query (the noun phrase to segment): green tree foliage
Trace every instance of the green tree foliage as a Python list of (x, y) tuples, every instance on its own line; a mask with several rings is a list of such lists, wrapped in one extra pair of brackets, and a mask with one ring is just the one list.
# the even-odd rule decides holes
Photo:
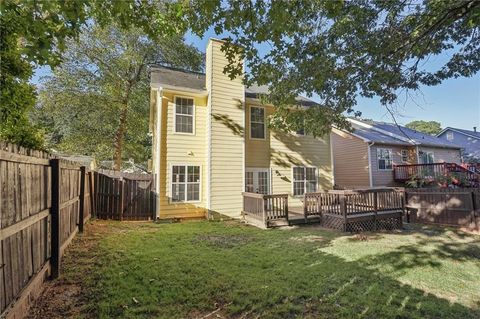
[(6, 140), (28, 147), (41, 148), (43, 143), (41, 131), (30, 123), (29, 114), (35, 103), (35, 88), (27, 82), (32, 74), (33, 67), (41, 65), (49, 65), (53, 67), (59, 64), (68, 39), (76, 38), (82, 29), (92, 18), (96, 19), (99, 25), (106, 26), (113, 21), (125, 29), (134, 26), (141, 28), (152, 37), (160, 37), (178, 33), (175, 25), (166, 21), (163, 14), (164, 6), (161, 0), (146, 1), (126, 0), (119, 1), (114, 0), (3, 0), (0, 3), (0, 59), (1, 63), (0, 86), (1, 91), (0, 118), (0, 139)]
[(441, 125), (439, 122), (435, 121), (430, 121), (416, 120), (418, 121), (413, 121), (405, 125), (408, 128), (421, 132), (432, 135), (436, 135), (437, 134), (442, 130)]
[[(379, 96), (382, 104), (387, 106), (396, 102), (399, 95), (409, 90), (417, 90), (422, 85), (437, 85), (446, 79), (473, 76), (480, 68), (480, 0), (451, 1), (439, 0), (389, 0), (316, 1), (308, 0), (284, 1), (217, 0), (213, 1), (179, 1), (171, 7), (171, 16), (179, 20), (177, 24), (189, 29), (200, 36), (211, 27), (219, 34), (231, 34), (223, 47), (231, 63), (224, 69), (233, 77), (242, 74), (242, 67), (234, 53), (246, 58), (249, 71), (245, 82), (270, 86), (271, 92), (267, 98), (277, 106), (277, 111), (272, 120), (274, 126), (291, 130), (300, 117), (285, 106), (295, 104), (294, 97), (299, 94), (319, 95), (321, 107), (310, 108), (307, 112), (306, 130), (316, 135), (328, 133), (331, 123), (343, 127), (348, 126), (343, 115), (354, 113), (358, 96), (370, 97)], [(426, 61), (439, 53), (450, 57), (444, 65), (432, 70)], [(257, 49), (260, 45), (266, 48), (266, 53)]]
[(185, 44), (181, 36), (170, 36), (154, 41), (137, 28), (132, 27), (128, 32), (116, 26), (102, 28), (95, 24), (84, 30), (77, 41), (67, 41), (67, 47), (62, 56), (62, 63), (54, 70), (53, 75), (44, 79), (39, 94), (39, 102), (35, 115), (35, 122), (46, 128), (49, 147), (62, 151), (93, 155), (100, 159), (114, 159), (116, 170), (121, 167), (122, 158), (133, 158), (137, 162), (145, 162), (150, 155), (150, 139), (148, 135), (149, 105), (149, 83), (147, 65), (152, 64), (161, 64), (199, 71), (203, 65), (203, 56), (194, 48)]

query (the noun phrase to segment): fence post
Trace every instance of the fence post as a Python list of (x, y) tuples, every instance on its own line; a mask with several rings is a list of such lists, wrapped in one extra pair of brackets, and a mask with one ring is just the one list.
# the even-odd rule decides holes
[(474, 228), (476, 230), (480, 230), (477, 224), (476, 212), (479, 207), (477, 207), (476, 198), (480, 193), (474, 190), (471, 192), (472, 208), (471, 217), (472, 221), (471, 224)]
[(378, 207), (378, 192), (376, 191), (375, 190), (373, 194), (374, 196), (374, 229), (376, 231), (378, 227), (377, 225)]
[(120, 215), (120, 221), (124, 220), (123, 219), (124, 205), (124, 193), (125, 183), (123, 179), (121, 179), (120, 182), (120, 201), (119, 205)]
[(83, 232), (84, 228), (85, 211), (84, 207), (85, 195), (85, 179), (86, 167), (81, 165), (80, 170), (80, 184), (79, 205), (79, 223), (78, 228), (79, 226), (79, 232)]
[(90, 218), (92, 218), (96, 212), (96, 201), (94, 183), (94, 171), (90, 170), (89, 175), (89, 183), (90, 189), (89, 187), (90, 195)]
[(52, 279), (58, 278), (60, 271), (60, 245), (61, 247), (60, 238), (60, 173), (61, 175), (60, 166), (60, 159), (50, 159), (51, 173), (51, 255), (50, 259), (51, 269), (51, 275)]

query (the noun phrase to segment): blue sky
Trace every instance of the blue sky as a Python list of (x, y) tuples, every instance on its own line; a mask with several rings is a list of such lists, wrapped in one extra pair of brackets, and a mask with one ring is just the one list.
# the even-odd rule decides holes
[[(480, 74), (476, 74), (474, 77), (453, 79), (445, 81), (440, 85), (432, 87), (422, 87), (420, 92), (413, 97), (407, 99), (401, 98), (398, 104), (395, 108), (396, 113), (395, 117), (398, 123), (405, 124), (414, 120), (434, 120), (440, 122), (443, 127), (449, 126), (467, 129), (471, 129), (475, 126), (480, 127)], [(373, 119), (379, 121), (392, 122), (392, 118), (385, 108), (375, 99), (360, 98), (356, 109), (362, 112), (363, 117)], [(186, 42), (193, 45), (203, 52), (205, 52), (206, 46), (210, 37), (222, 38), (223, 35), (216, 36), (213, 31), (208, 31), (203, 38), (188, 34), (186, 36)], [(448, 58), (448, 53), (432, 58), (428, 62), (427, 66), (436, 67), (443, 64)], [(50, 68), (39, 68), (32, 79), (32, 83), (38, 83), (40, 77), (50, 73)]]

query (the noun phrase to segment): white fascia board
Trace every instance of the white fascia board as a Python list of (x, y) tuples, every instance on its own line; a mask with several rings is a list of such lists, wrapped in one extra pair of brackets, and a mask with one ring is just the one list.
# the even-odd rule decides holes
[(191, 88), (176, 86), (167, 85), (156, 83), (151, 83), (151, 88), (158, 89), (162, 89), (165, 93), (165, 91), (184, 92), (194, 96), (201, 96), (203, 97), (208, 96), (208, 91), (206, 90), (193, 89)]

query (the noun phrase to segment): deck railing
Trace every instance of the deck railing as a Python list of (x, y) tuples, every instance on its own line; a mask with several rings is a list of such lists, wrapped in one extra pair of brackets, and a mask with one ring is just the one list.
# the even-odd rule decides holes
[(429, 176), (434, 177), (444, 175), (448, 172), (447, 166), (445, 164), (447, 163), (433, 163), (429, 164), (416, 164), (394, 165), (394, 179), (398, 181), (404, 181), (408, 180), (413, 176), (423, 176), (427, 177)]
[[(373, 188), (371, 189), (345, 190), (332, 190), (327, 192), (305, 193), (303, 201), (303, 210), (305, 222), (320, 220), (325, 217), (335, 219), (335, 223), (342, 223), (346, 226), (352, 218), (365, 218), (371, 221), (376, 225), (377, 216), (380, 214), (389, 214), (389, 212), (395, 212), (400, 214), (404, 210), (405, 204), (405, 193), (403, 188)], [(262, 227), (269, 227), (269, 222), (277, 220), (282, 220), (289, 222), (288, 194), (265, 195), (245, 192), (243, 195), (243, 214), (251, 220), (252, 218)]]
[(288, 220), (288, 194), (280, 194), (268, 195), (245, 192), (243, 194), (243, 213), (248, 216), (256, 219), (266, 227), (269, 221), (281, 219), (285, 219)]
[(304, 208), (304, 215), (307, 219), (312, 216), (321, 216), (322, 212), (327, 213), (341, 215), (340, 206), (340, 199), (338, 195), (332, 193), (320, 192), (314, 193), (306, 193), (304, 196), (303, 206)]
[(429, 164), (416, 164), (394, 165), (394, 180), (403, 182), (408, 180), (414, 176), (423, 177), (427, 177), (435, 178), (435, 177), (448, 175), (450, 173), (458, 173), (464, 175), (467, 180), (474, 186), (480, 184), (480, 174), (476, 170), (476, 166), (475, 169), (470, 169), (470, 167), (466, 167), (455, 163), (433, 163)]
[(338, 201), (340, 204), (340, 213), (345, 216), (369, 213), (376, 213), (379, 211), (386, 211), (403, 209), (404, 205), (404, 188), (372, 188), (370, 189), (344, 190), (335, 190), (329, 191), (329, 194), (334, 194), (338, 196)]

